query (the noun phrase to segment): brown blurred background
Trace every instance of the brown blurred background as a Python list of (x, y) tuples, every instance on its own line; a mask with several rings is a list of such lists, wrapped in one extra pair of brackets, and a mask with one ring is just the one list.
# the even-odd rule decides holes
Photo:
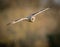
[[(53, 33), (57, 31), (54, 30), (56, 30), (60, 27), (58, 27), (60, 22), (59, 21), (60, 15), (59, 17), (60, 12), (59, 14), (59, 8), (60, 6), (55, 4), (49, 1), (53, 1), (51, 0), (0, 0), (0, 39), (1, 47), (5, 47), (5, 44), (9, 45), (6, 47), (10, 47), (8, 46), (13, 47), (15, 47), (12, 45), (15, 45), (17, 47), (48, 47), (48, 41), (47, 43), (48, 39), (46, 37), (47, 34), (55, 34)], [(36, 19), (34, 23), (31, 23), (26, 21), (22, 21), (13, 25), (9, 26), (5, 25), (8, 23), (14, 20), (28, 16), (33, 13), (39, 11), (41, 9), (46, 8), (49, 7), (52, 9), (45, 11), (47, 12), (44, 12), (36, 16)], [(4, 46), (2, 46), (3, 43)], [(48, 4), (51, 3), (53, 4)], [(13, 46), (10, 46), (11, 45)]]

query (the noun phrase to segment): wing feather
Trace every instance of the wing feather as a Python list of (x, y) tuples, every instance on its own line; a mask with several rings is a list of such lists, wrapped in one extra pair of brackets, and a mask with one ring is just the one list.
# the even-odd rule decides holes
[(32, 16), (36, 16), (41, 13), (45, 11), (50, 9), (51, 8), (47, 8), (43, 10), (40, 10), (40, 11), (33, 14), (32, 15)]
[(20, 18), (22, 19), (18, 19), (11, 22), (6, 25), (8, 25), (17, 23), (24, 20), (27, 20), (29, 18)]

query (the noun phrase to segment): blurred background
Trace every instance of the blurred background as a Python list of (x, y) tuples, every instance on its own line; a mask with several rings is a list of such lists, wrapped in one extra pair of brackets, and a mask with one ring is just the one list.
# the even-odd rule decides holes
[[(57, 32), (59, 32), (60, 22), (59, 23), (60, 18), (59, 14), (60, 15), (59, 9), (60, 11), (60, 0), (0, 0), (0, 47), (7, 47), (5, 46), (10, 47), (53, 47), (53, 46), (49, 46), (50, 44), (48, 43), (50, 43), (48, 38), (46, 37), (52, 34), (53, 37), (50, 37), (50, 38), (54, 38), (54, 39), (54, 42), (56, 42), (51, 44), (55, 45), (53, 44), (57, 45), (55, 44), (59, 45), (60, 44), (58, 40), (57, 42), (57, 38), (55, 36), (55, 39), (54, 36), (55, 35), (56, 36), (56, 32), (58, 34)], [(21, 18), (23, 18), (30, 15), (31, 14), (36, 12), (39, 11), (39, 10), (45, 8), (43, 9), (47, 8), (48, 6), (50, 9), (36, 16), (36, 18), (35, 22), (31, 23), (26, 21), (22, 21), (13, 25), (9, 26), (7, 26), (7, 22), (8, 23), (14, 20)], [(59, 35), (58, 36), (60, 37)]]

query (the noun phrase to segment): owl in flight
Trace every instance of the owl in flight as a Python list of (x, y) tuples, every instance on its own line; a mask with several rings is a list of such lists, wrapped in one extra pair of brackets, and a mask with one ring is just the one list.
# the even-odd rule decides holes
[(46, 9), (38, 11), (38, 12), (31, 14), (31, 15), (24, 18), (18, 19), (11, 22), (6, 25), (11, 25), (19, 22), (22, 21), (34, 22), (35, 20), (35, 16), (36, 16), (41, 13), (45, 11), (50, 9), (51, 8), (46, 8)]

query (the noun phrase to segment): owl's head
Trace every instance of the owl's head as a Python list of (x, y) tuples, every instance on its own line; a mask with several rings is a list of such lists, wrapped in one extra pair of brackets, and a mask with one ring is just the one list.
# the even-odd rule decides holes
[(35, 17), (33, 16), (31, 17), (29, 17), (28, 21), (30, 22), (34, 22), (35, 21)]

